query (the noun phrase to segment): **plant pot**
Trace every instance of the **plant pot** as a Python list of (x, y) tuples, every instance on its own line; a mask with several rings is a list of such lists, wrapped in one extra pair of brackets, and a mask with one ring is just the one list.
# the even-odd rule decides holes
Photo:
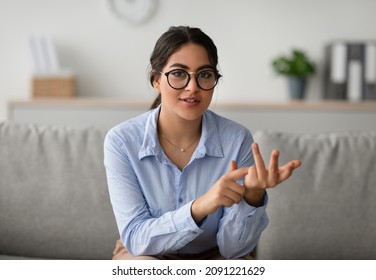
[(305, 95), (306, 84), (306, 80), (305, 78), (295, 77), (288, 77), (288, 83), (290, 98), (294, 100), (299, 100), (304, 99)]

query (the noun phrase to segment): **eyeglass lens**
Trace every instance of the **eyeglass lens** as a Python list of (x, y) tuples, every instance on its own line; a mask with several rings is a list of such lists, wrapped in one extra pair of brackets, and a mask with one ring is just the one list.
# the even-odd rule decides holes
[[(188, 84), (190, 80), (191, 76), (190, 75), (187, 71), (180, 69), (178, 69), (165, 73), (166, 77), (167, 75), (168, 82), (171, 87), (175, 89), (181, 89), (185, 88)], [(217, 82), (217, 76), (213, 70), (205, 70), (195, 74), (194, 74), (196, 81), (199, 87), (204, 90), (210, 90), (214, 88), (216, 86)]]

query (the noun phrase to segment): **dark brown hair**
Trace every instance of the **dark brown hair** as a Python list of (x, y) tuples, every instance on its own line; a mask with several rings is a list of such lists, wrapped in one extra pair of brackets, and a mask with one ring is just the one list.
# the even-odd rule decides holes
[[(218, 60), (217, 48), (211, 38), (198, 28), (194, 28), (187, 26), (179, 26), (177, 27), (173, 26), (158, 39), (150, 58), (150, 63), (151, 69), (149, 75), (149, 79), (152, 87), (155, 77), (160, 75), (160, 73), (166, 64), (169, 58), (178, 48), (187, 43), (195, 43), (205, 48), (208, 54), (209, 60), (219, 79), (221, 76), (217, 68)], [(161, 95), (159, 94), (152, 104), (151, 109), (156, 108), (161, 102)]]

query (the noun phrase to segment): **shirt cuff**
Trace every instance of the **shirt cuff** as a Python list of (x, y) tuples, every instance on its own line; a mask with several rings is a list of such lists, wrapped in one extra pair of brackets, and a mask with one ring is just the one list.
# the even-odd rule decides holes
[(244, 199), (237, 205), (240, 213), (241, 214), (240, 216), (245, 215), (242, 217), (246, 216), (255, 215), (256, 213), (265, 212), (268, 202), (269, 199), (268, 196), (267, 192), (265, 192), (262, 203), (262, 205), (258, 207), (254, 207), (254, 206), (248, 204)]
[(188, 235), (195, 238), (200, 234), (203, 232), (193, 219), (191, 213), (191, 206), (193, 202), (193, 199), (192, 201), (182, 206), (182, 207), (175, 211), (173, 219), (173, 221), (178, 232), (184, 233), (188, 233)]

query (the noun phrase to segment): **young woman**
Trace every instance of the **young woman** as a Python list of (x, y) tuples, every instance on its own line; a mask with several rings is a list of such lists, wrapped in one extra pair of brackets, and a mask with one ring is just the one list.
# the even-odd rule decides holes
[(300, 161), (294, 160), (280, 167), (278, 163), (279, 151), (272, 151), (269, 165), (265, 166), (257, 145), (248, 129), (209, 110), (215, 86), (221, 76), (217, 68), (218, 59), (216, 47), (210, 37), (197, 28), (181, 26), (172, 27), (158, 39), (151, 57), (150, 81), (158, 95), (151, 110), (140, 116), (117, 125), (108, 132), (104, 143), (105, 163), (110, 196), (120, 235), (114, 251), (114, 259), (202, 259), (247, 258), (255, 247), (262, 232), (269, 222), (265, 211), (267, 201), (266, 189), (271, 188), (288, 178), (296, 167), (300, 166)]

